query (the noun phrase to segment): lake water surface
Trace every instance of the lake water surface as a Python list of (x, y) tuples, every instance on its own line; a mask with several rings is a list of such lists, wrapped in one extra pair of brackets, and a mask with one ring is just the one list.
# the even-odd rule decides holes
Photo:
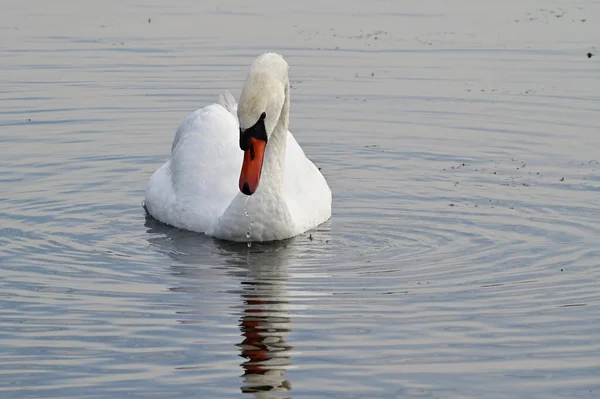
[[(231, 1), (18, 1), (3, 1), (0, 33), (0, 398), (593, 398), (600, 398), (600, 63), (600, 3), (591, 1), (382, 1), (235, 2)], [(282, 243), (246, 246), (218, 241), (147, 220), (140, 205), (149, 176), (166, 160), (177, 124), (191, 111), (214, 101), (223, 88), (239, 96), (249, 63), (264, 51), (279, 51), (289, 61), (292, 87), (291, 131), (328, 180), (334, 195), (333, 218), (316, 230)]]

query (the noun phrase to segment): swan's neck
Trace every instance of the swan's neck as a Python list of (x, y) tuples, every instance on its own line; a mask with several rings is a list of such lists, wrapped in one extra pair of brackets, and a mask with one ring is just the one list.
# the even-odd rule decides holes
[(279, 119), (269, 139), (266, 147), (260, 186), (264, 185), (271, 191), (280, 191), (283, 184), (283, 180), (286, 152), (289, 121), (289, 108), (290, 104), (289, 95), (289, 82), (287, 81), (285, 89), (285, 98), (280, 115)]

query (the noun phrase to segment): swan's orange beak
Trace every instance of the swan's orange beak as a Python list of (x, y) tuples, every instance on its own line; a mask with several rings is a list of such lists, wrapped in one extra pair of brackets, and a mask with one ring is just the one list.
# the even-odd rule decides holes
[(252, 137), (249, 137), (249, 146), (244, 152), (244, 157), (239, 182), (239, 188), (242, 193), (249, 196), (253, 194), (258, 187), (260, 178), (266, 144), (266, 141)]

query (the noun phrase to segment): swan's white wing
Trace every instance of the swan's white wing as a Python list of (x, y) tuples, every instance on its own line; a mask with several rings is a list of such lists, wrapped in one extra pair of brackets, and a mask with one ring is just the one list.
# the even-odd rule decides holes
[(146, 193), (146, 206), (151, 215), (162, 222), (178, 227), (200, 232), (206, 232), (211, 224), (215, 222), (239, 190), (237, 183), (243, 155), (238, 146), (239, 134), (237, 119), (222, 105), (213, 104), (192, 113), (183, 121), (177, 130), (172, 146), (171, 157), (151, 178)]
[(288, 131), (288, 137), (286, 155), (286, 162), (284, 174), (284, 190), (287, 206), (294, 224), (293, 228), (298, 234), (327, 221), (331, 216), (331, 208), (332, 196), (331, 191), (320, 171), (306, 156), (292, 134)]

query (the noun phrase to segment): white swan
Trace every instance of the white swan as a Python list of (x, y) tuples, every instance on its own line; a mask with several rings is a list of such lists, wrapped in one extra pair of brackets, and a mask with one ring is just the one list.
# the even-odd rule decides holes
[(179, 228), (199, 232), (230, 241), (274, 241), (296, 236), (328, 220), (331, 215), (331, 192), (323, 176), (305, 154), (288, 129), (290, 98), (287, 62), (278, 54), (266, 53), (257, 58), (250, 67), (238, 106), (229, 92), (221, 96), (218, 104), (212, 104), (190, 114), (181, 124), (175, 134), (170, 157), (150, 178), (145, 197), (145, 207), (148, 213), (159, 221)]

